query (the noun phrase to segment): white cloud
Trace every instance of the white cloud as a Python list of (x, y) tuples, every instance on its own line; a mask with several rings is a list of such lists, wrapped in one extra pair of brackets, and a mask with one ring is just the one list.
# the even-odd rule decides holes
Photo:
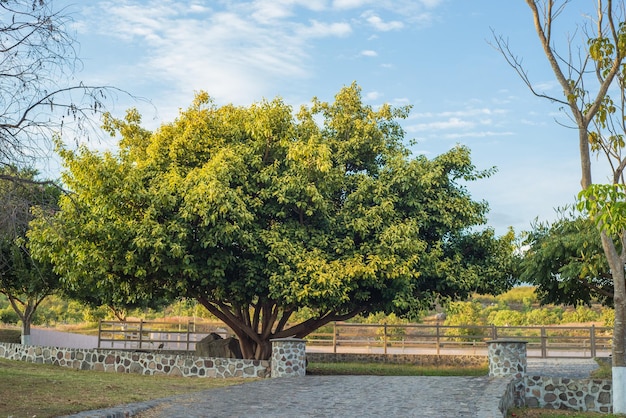
[(447, 134), (443, 135), (443, 138), (448, 139), (454, 140), (458, 139), (467, 138), (479, 138), (498, 137), (511, 136), (515, 134), (513, 132), (505, 131), (500, 132), (494, 131), (473, 131), (471, 132), (455, 133)]
[(324, 11), (327, 7), (327, 2), (324, 0), (255, 0), (248, 6), (252, 11), (253, 9), (252, 16), (257, 20), (264, 23), (270, 23), (273, 21), (290, 17), (295, 15), (299, 8), (317, 12)]
[[(290, 18), (293, 8), (298, 6), (313, 10), (322, 10), (325, 2), (296, 0), (258, 1), (244, 5), (238, 3), (229, 8), (216, 11), (202, 6), (197, 1), (187, 2), (126, 0), (99, 3), (100, 9), (94, 9), (93, 15), (94, 21), (81, 26), (99, 30), (102, 35), (115, 37), (130, 45), (135, 45), (144, 56), (136, 58), (129, 69), (117, 73), (128, 82), (136, 75), (138, 84), (154, 80), (166, 84), (170, 89), (189, 93), (202, 89), (209, 91), (219, 102), (247, 103), (265, 96), (268, 83), (287, 77), (298, 79), (310, 77), (308, 49), (311, 39), (346, 36), (353, 30), (347, 22), (302, 21)], [(281, 25), (264, 23), (280, 19)]]
[(386, 22), (377, 15), (376, 15), (370, 12), (363, 14), (367, 22), (378, 31), (383, 31), (383, 32), (402, 29), (405, 25), (400, 21), (394, 21)]
[[(405, 29), (415, 16), (428, 11), (431, 1), (395, 0), (251, 0), (225, 1), (197, 0), (102, 0), (82, 3), (81, 14), (75, 25), (77, 31), (108, 40), (108, 45), (116, 44), (128, 55), (114, 63), (114, 69), (103, 67), (95, 78), (106, 79), (106, 83), (126, 87), (135, 93), (138, 86), (159, 96), (150, 99), (165, 102), (167, 107), (175, 110), (189, 101), (194, 91), (207, 90), (219, 104), (226, 103), (246, 104), (264, 97), (273, 96), (284, 89), (285, 83), (296, 85), (303, 80), (314, 79), (317, 62), (312, 58), (323, 40), (351, 36), (357, 28), (369, 27), (369, 33), (364, 35), (373, 40), (386, 31)], [(372, 48), (362, 50), (360, 54), (365, 57), (377, 57), (379, 52)], [(381, 68), (392, 68), (392, 63), (381, 64)], [(158, 103), (159, 111), (164, 114), (163, 103)]]
[(341, 37), (349, 35), (352, 31), (351, 26), (347, 23), (343, 22), (335, 23), (326, 23), (312, 20), (308, 26), (301, 26), (296, 30), (297, 34), (304, 38), (315, 38), (330, 37), (334, 36)]
[(419, 132), (437, 130), (460, 129), (465, 129), (475, 127), (476, 123), (467, 121), (457, 118), (450, 118), (443, 121), (438, 121), (434, 122), (417, 124), (411, 125), (407, 127), (407, 131), (412, 132)]
[(472, 108), (468, 109), (453, 111), (445, 111), (436, 113), (432, 112), (412, 113), (409, 119), (437, 118), (443, 118), (450, 117), (459, 118), (470, 117), (474, 117), (482, 115), (500, 115), (506, 113), (506, 111), (502, 109), (476, 108)]
[(439, 6), (439, 5), (443, 3), (443, 0), (421, 0), (418, 2), (422, 4), (426, 7), (429, 8), (435, 8)]
[(364, 97), (366, 101), (374, 101), (379, 99), (383, 95), (379, 92), (377, 91), (373, 91), (365, 94), (365, 97)]
[(342, 10), (347, 9), (354, 9), (362, 7), (372, 2), (372, 0), (334, 0), (332, 5), (334, 9), (338, 9)]

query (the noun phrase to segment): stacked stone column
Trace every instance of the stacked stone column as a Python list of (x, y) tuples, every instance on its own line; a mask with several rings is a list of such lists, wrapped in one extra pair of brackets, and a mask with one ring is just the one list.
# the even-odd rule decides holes
[(487, 341), (488, 347), (489, 377), (499, 377), (512, 378), (514, 404), (519, 407), (525, 405), (525, 387), (524, 378), (526, 374), (527, 364), (527, 342), (516, 340), (501, 340), (497, 340)]
[(527, 342), (516, 340), (493, 340), (487, 342), (488, 346), (489, 376), (494, 377), (510, 377), (520, 379), (526, 374), (527, 362), (527, 350), (526, 348)]
[(306, 372), (306, 347), (305, 340), (296, 338), (283, 338), (281, 339), (275, 339), (271, 340), (272, 345), (271, 368), (271, 378), (286, 377), (305, 376)]

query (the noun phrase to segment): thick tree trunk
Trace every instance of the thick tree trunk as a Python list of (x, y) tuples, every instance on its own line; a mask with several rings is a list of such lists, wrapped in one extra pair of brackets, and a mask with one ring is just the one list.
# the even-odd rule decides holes
[[(284, 329), (290, 316), (293, 312), (293, 308), (279, 308), (276, 303), (269, 301), (265, 303), (258, 303), (253, 306), (235, 308), (222, 302), (213, 302), (202, 296), (197, 296), (198, 302), (219, 319), (232, 329), (238, 338), (243, 357), (247, 359), (266, 360), (271, 357), (271, 340), (275, 338), (285, 338), (290, 337), (303, 338), (322, 326), (333, 321), (344, 321), (353, 317), (362, 312), (364, 308), (359, 308), (345, 314), (338, 314), (330, 312), (318, 318), (312, 318)], [(251, 310), (255, 311), (252, 316), (249, 315)]]
[[(22, 328), (21, 343), (24, 345), (30, 345), (31, 339), (31, 324), (33, 315), (39, 303), (43, 298), (36, 302), (30, 300), (23, 302), (11, 295), (8, 296), (9, 301), (13, 309), (16, 313), (22, 322)], [(20, 310), (19, 304), (22, 304), (23, 310)]]
[(22, 320), (22, 327), (21, 344), (24, 345), (31, 345), (31, 318), (25, 318), (23, 319)]

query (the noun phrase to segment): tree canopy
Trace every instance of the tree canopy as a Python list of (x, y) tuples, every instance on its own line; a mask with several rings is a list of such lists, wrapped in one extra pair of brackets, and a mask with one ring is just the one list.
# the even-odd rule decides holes
[(520, 262), (520, 281), (535, 285), (537, 295), (542, 303), (548, 303), (576, 305), (581, 302), (586, 303), (599, 302), (609, 306), (613, 306), (613, 283), (611, 273), (604, 255), (599, 234), (593, 222), (587, 217), (563, 211), (559, 219), (552, 224), (536, 222), (524, 241), (524, 245), (529, 246)]
[[(472, 200), (464, 184), (489, 176), (494, 170), (477, 170), (471, 162), (469, 149), (459, 146), (431, 160), (423, 156), (412, 157), (403, 143), (404, 133), (399, 122), (410, 110), (383, 105), (376, 110), (362, 102), (360, 88), (354, 84), (340, 90), (331, 104), (314, 98), (310, 106), (303, 106), (296, 112), (279, 98), (246, 106), (216, 106), (204, 92), (175, 121), (150, 132), (142, 128), (138, 113), (130, 110), (125, 120), (108, 119), (105, 125), (112, 135), (120, 135), (118, 152), (97, 153), (84, 148), (74, 151), (60, 149), (66, 168), (63, 182), (73, 193), (61, 198), (61, 211), (51, 220), (39, 219), (29, 236), (34, 254), (53, 263), (56, 271), (71, 285), (86, 282), (115, 289), (120, 299), (132, 300), (163, 295), (193, 297), (235, 331), (246, 358), (268, 358), (271, 338), (303, 337), (330, 321), (348, 319), (358, 314), (378, 311), (414, 314), (440, 296), (459, 299), (473, 292), (496, 292), (508, 289), (513, 283), (512, 233), (497, 239), (492, 229), (482, 229), (488, 205)], [(299, 323), (290, 323), (291, 315), (303, 306), (309, 308), (314, 316)]]

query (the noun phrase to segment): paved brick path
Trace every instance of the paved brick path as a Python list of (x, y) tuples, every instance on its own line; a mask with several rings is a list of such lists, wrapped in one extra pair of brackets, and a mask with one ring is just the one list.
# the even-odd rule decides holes
[[(462, 417), (478, 417), (483, 418), (500, 417), (498, 404), (508, 380), (484, 377), (390, 377), (368, 376), (308, 376), (299, 378), (270, 379), (164, 399), (133, 404), (111, 409), (81, 413), (73, 417), (123, 417), (136, 415), (143, 418), (208, 417), (439, 417), (443, 418)], [(556, 359), (546, 360), (528, 359), (528, 374), (550, 375), (568, 377), (586, 377), (597, 366), (592, 359), (578, 360)]]

